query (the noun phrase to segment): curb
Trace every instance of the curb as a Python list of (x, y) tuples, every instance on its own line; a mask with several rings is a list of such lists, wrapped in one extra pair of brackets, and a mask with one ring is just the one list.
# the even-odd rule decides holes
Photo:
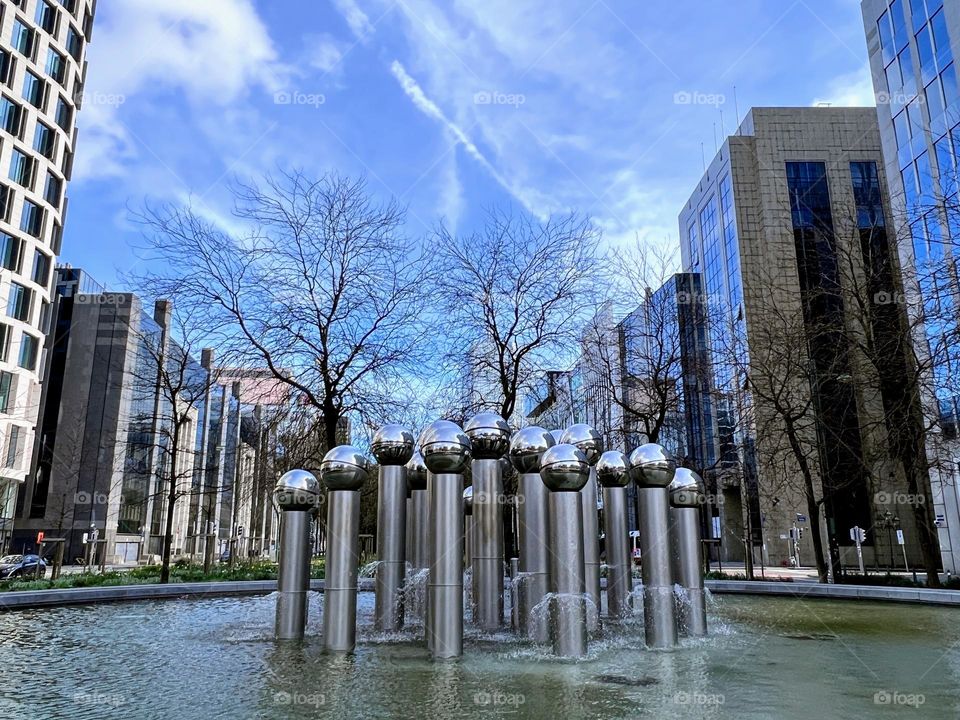
[(960, 592), (951, 590), (865, 586), (861, 585), (840, 585), (830, 584), (724, 580), (707, 580), (706, 587), (714, 594), (731, 594), (823, 599), (856, 600), (923, 604), (945, 606), (960, 606)]

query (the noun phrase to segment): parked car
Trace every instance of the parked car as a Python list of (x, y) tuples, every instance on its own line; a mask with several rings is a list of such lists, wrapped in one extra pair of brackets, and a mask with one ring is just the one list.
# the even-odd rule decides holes
[(38, 563), (39, 565), (39, 577), (45, 577), (47, 565), (45, 561), (36, 555), (9, 555), (0, 558), (0, 579), (7, 579), (17, 577), (35, 577), (38, 573)]

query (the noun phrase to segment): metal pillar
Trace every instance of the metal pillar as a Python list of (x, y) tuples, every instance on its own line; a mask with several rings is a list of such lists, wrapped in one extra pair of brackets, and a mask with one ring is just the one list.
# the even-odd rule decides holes
[(677, 628), (669, 543), (669, 503), (667, 487), (673, 479), (676, 467), (674, 460), (663, 447), (653, 443), (640, 446), (631, 453), (629, 460), (631, 473), (637, 484), (640, 520), (640, 540), (644, 594), (644, 620), (647, 645), (652, 648), (673, 648), (677, 642)]
[(590, 469), (586, 455), (572, 444), (561, 444), (548, 449), (541, 458), (541, 477), (549, 492), (549, 518), (551, 535), (550, 574), (550, 635), (555, 655), (568, 658), (578, 658), (586, 655), (588, 634), (583, 552), (583, 514), (579, 492), (588, 480)]
[(420, 439), (420, 450), (429, 472), (431, 555), (426, 634), (431, 654), (434, 659), (447, 659), (462, 656), (463, 636), (463, 510), (462, 506), (463, 474), (470, 456), (470, 440), (456, 424), (448, 421), (436, 421), (426, 429)]
[(517, 584), (517, 626), (520, 634), (542, 644), (549, 642), (549, 628), (545, 612), (533, 613), (534, 609), (543, 602), (549, 591), (549, 554), (548, 543), (549, 520), (548, 501), (549, 493), (539, 474), (541, 455), (555, 443), (552, 433), (540, 427), (532, 426), (518, 431), (511, 440), (509, 454), (512, 463), (519, 474), (517, 495), (519, 560), (518, 567), (521, 578)]
[[(473, 536), (474, 532), (472, 519), (473, 513), (473, 487), (469, 486), (463, 490), (464, 537), (464, 567), (472, 567), (473, 550), (474, 540)], [(475, 607), (475, 598), (472, 601)], [(474, 584), (474, 596), (476, 586)]]
[(356, 634), (357, 575), (359, 562), (360, 489), (368, 476), (369, 460), (353, 446), (338, 446), (327, 452), (321, 464), (321, 477), (328, 490), (327, 498), (326, 561), (322, 647), (326, 651), (351, 653), (355, 649)]
[[(410, 490), (409, 511), (407, 517), (408, 535), (409, 539), (406, 554), (408, 569), (415, 574), (428, 567), (429, 563), (427, 557), (428, 550), (427, 471), (420, 453), (416, 450), (407, 465), (407, 483)], [(408, 595), (406, 610), (422, 618), (425, 610), (425, 598), (421, 595)], [(408, 579), (407, 589), (412, 587)], [(419, 583), (417, 587), (419, 593)]]
[(599, 540), (599, 524), (597, 498), (598, 494), (598, 485), (595, 465), (603, 451), (602, 438), (598, 432), (587, 424), (574, 424), (563, 433), (560, 442), (573, 445), (583, 452), (592, 468), (586, 483), (580, 492), (583, 518), (582, 523), (584, 534), (584, 574), (586, 591), (595, 609), (588, 613), (588, 624), (590, 632), (595, 632), (598, 628), (601, 609), (600, 557)]
[(400, 630), (404, 622), (404, 608), (402, 591), (406, 572), (406, 551), (405, 547), (407, 482), (405, 465), (412, 457), (414, 449), (414, 437), (410, 431), (398, 425), (385, 425), (377, 431), (371, 443), (371, 450), (379, 465), (377, 533), (377, 553), (378, 561), (375, 578), (375, 626), (378, 631), (392, 632)]
[(685, 468), (677, 468), (675, 478), (669, 487), (671, 507), (671, 542), (674, 565), (674, 580), (686, 590), (686, 598), (678, 603), (678, 624), (681, 631), (689, 637), (702, 637), (707, 635), (706, 602), (704, 587), (700, 517), (700, 508), (704, 505), (703, 484), (697, 473)]
[(503, 596), (505, 569), (504, 561), (503, 486), (501, 459), (509, 449), (510, 429), (505, 420), (495, 413), (479, 413), (468, 421), (464, 429), (471, 442), (473, 490), (473, 556), (474, 623), (482, 629), (493, 632), (504, 625), (504, 600)]
[(603, 489), (604, 526), (607, 572), (607, 616), (614, 620), (622, 619), (632, 613), (630, 601), (632, 590), (631, 559), (626, 488), (629, 481), (627, 458), (620, 451), (606, 451), (599, 459), (595, 468), (599, 482)]
[(278, 579), (278, 592), (275, 622), (275, 638), (283, 640), (299, 640), (303, 638), (307, 619), (310, 572), (310, 535), (312, 515), (319, 502), (319, 484), (313, 475), (303, 470), (293, 470), (283, 475), (277, 482), (274, 492), (275, 503), (281, 509)]

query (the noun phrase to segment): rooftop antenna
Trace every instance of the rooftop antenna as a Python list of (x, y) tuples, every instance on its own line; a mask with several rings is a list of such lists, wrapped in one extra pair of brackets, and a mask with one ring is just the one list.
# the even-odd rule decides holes
[(736, 125), (737, 129), (736, 131), (739, 136), (740, 133), (740, 117), (739, 110), (737, 93), (737, 89), (734, 84), (733, 90), (735, 109), (735, 113)]
[(721, 137), (725, 137), (726, 135), (722, 108), (718, 107), (719, 111), (720, 119), (721, 133)]
[(705, 153), (704, 148), (704, 144), (705, 143), (701, 142), (701, 152), (703, 169), (704, 173), (706, 170)]
[(713, 135), (715, 146), (715, 154), (718, 150), (717, 127), (716, 122), (715, 121), (713, 124)]

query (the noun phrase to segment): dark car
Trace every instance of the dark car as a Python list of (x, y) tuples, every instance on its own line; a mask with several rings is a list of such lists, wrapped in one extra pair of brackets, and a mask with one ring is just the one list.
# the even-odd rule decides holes
[(0, 579), (6, 579), (18, 577), (36, 577), (38, 574), (38, 563), (39, 565), (39, 577), (44, 577), (46, 573), (46, 562), (36, 555), (9, 555), (0, 558)]

